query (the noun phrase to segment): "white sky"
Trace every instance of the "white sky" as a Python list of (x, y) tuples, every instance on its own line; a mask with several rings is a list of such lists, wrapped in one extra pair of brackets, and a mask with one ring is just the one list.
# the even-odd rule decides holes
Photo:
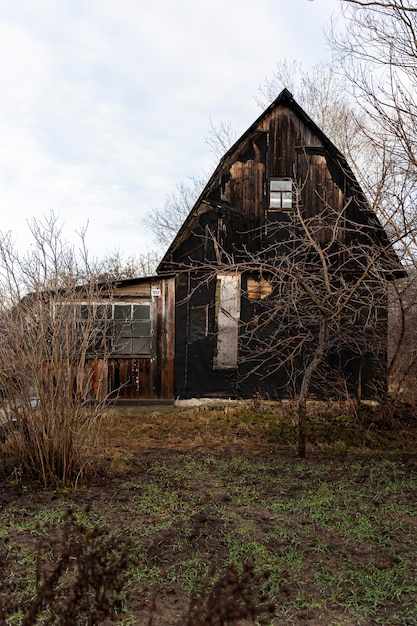
[(21, 250), (29, 244), (27, 220), (44, 217), (53, 210), (65, 225), (65, 237), (77, 244), (77, 232), (88, 223), (87, 248), (97, 258), (118, 249), (124, 256), (146, 252), (154, 247), (151, 235), (142, 224), (149, 208), (161, 207), (176, 184), (210, 169), (214, 159), (203, 139), (208, 132), (210, 114), (216, 123), (229, 118), (240, 135), (261, 113), (254, 100), (261, 82), (271, 77), (276, 61), (284, 59), (301, 61), (305, 69), (329, 56), (323, 29), (340, 7), (336, 0), (0, 0), (0, 231), (10, 231)]

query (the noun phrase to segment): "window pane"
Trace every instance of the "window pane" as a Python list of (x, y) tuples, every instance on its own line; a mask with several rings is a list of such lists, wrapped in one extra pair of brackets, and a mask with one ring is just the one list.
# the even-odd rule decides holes
[(104, 353), (106, 343), (105, 342), (105, 338), (102, 332), (98, 329), (94, 332), (93, 332), (90, 338), (91, 344), (90, 352), (96, 355)]
[(133, 305), (133, 319), (136, 320), (146, 320), (150, 319), (150, 305)]
[(270, 208), (273, 209), (280, 209), (281, 207), (281, 194), (271, 194), (270, 199)]
[(292, 193), (288, 193), (286, 192), (282, 194), (282, 207), (286, 209), (292, 208)]
[(146, 355), (150, 354), (150, 338), (134, 338), (132, 341), (132, 354), (137, 354), (137, 355), (141, 354)]
[(129, 336), (130, 334), (130, 324), (126, 322), (122, 321), (116, 321), (118, 322), (113, 322), (112, 327), (112, 333), (116, 338), (120, 336)]
[(148, 321), (144, 321), (140, 322), (134, 322), (132, 325), (132, 335), (137, 337), (142, 336), (149, 337), (150, 335), (150, 322)]
[(270, 183), (270, 190), (271, 192), (278, 191), (283, 191), (283, 192), (292, 190), (292, 183), (291, 179), (282, 179), (280, 180), (271, 180)]
[(101, 304), (96, 306), (95, 315), (96, 319), (107, 319), (109, 315), (109, 305), (101, 305)]
[(121, 337), (114, 339), (113, 348), (113, 352), (119, 354), (131, 354), (131, 340), (126, 338), (119, 338)]
[(126, 320), (131, 318), (131, 306), (130, 304), (128, 305), (114, 305), (114, 319), (119, 319)]
[(84, 304), (83, 304), (81, 305), (80, 306), (80, 311), (81, 319), (87, 320), (89, 317), (89, 311), (91, 311), (91, 309), (88, 305)]

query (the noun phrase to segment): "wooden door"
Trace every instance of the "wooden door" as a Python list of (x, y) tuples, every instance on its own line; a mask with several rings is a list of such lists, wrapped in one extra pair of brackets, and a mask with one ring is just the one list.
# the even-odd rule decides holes
[(132, 400), (148, 399), (152, 397), (150, 368), (151, 362), (150, 358), (138, 358), (124, 359), (121, 358), (117, 359), (110, 359), (108, 365), (108, 390), (112, 397), (121, 399)]

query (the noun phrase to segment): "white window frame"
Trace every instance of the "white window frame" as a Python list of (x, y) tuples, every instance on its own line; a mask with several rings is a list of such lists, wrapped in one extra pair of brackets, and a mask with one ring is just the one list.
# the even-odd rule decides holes
[(284, 178), (274, 178), (269, 180), (269, 192), (268, 211), (291, 211), (293, 208), (293, 179), (286, 177)]

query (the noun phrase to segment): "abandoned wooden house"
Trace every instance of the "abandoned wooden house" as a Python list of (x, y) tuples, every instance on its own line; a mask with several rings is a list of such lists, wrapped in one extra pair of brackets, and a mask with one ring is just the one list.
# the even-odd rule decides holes
[[(119, 281), (114, 294), (114, 317), (119, 315), (118, 307), (130, 307), (128, 315), (133, 333), (108, 360), (106, 389), (124, 399), (169, 401), (175, 398), (206, 397), (247, 398), (258, 392), (270, 398), (287, 397), (297, 393), (301, 373), (306, 366), (305, 352), (311, 354), (317, 324), (300, 321), (303, 304), (293, 295), (304, 291), (308, 279), (296, 281), (301, 270), (318, 282), (317, 290), (320, 294), (320, 273), (337, 276), (339, 301), (343, 286), (356, 285), (336, 321), (339, 326), (338, 341), (328, 341), (322, 374), (328, 381), (317, 393), (330, 394), (336, 370), (344, 375), (348, 390), (369, 397), (379, 396), (385, 387), (387, 339), (387, 295), (386, 282), (404, 274), (400, 263), (384, 231), (369, 205), (344, 157), (285, 89), (223, 157), (158, 267), (158, 277)], [(312, 307), (306, 306), (303, 316), (312, 320)], [(309, 328), (295, 349), (303, 325)], [(289, 293), (293, 294), (290, 306), (284, 305)], [(293, 321), (289, 312), (291, 307), (295, 314)], [(279, 354), (281, 345), (286, 357)]]

